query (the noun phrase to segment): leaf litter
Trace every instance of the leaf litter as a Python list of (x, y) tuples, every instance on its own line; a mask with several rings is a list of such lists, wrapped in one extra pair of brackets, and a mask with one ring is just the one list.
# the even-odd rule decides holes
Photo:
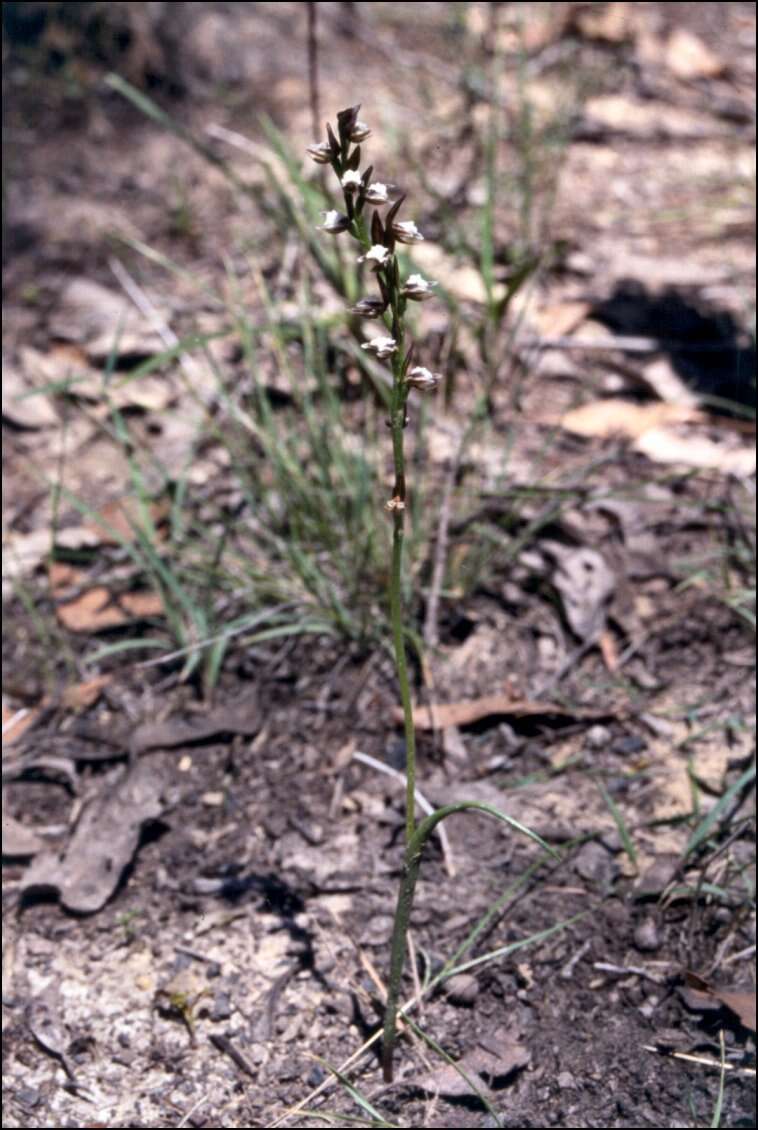
[(39, 853), (25, 872), (21, 884), (21, 892), (25, 895), (42, 891), (55, 891), (65, 909), (84, 914), (91, 914), (101, 909), (113, 894), (137, 849), (144, 826), (159, 819), (170, 807), (164, 793), (167, 781), (155, 760), (138, 762), (124, 770), (117, 770), (114, 778), (94, 797), (85, 801), (67, 845), (62, 852), (49, 850)]

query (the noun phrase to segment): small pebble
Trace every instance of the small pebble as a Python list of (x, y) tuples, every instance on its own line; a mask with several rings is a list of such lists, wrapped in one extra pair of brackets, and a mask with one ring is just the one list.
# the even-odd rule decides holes
[(466, 973), (460, 973), (451, 978), (444, 986), (447, 997), (453, 1004), (465, 1006), (469, 1006), (473, 1004), (478, 994), (478, 980), (473, 976)]
[(15, 1098), (20, 1104), (27, 1108), (34, 1108), (39, 1104), (41, 1097), (39, 1091), (29, 1088), (24, 1087), (19, 1089), (16, 1093)]
[(586, 745), (590, 748), (596, 750), (602, 749), (608, 745), (611, 738), (611, 734), (607, 727), (597, 724), (589, 728), (586, 734), (585, 739)]
[(634, 932), (634, 943), (638, 950), (645, 952), (649, 952), (657, 950), (661, 945), (659, 933), (656, 922), (653, 918), (647, 918), (638, 924)]
[(215, 1022), (227, 1020), (231, 1017), (233, 1010), (231, 999), (228, 993), (224, 991), (220, 991), (215, 994), (210, 1014), (211, 1019)]
[(613, 858), (605, 848), (596, 842), (592, 841), (583, 845), (576, 854), (573, 862), (574, 868), (581, 877), (588, 881), (596, 883), (605, 889), (613, 883), (616, 872), (616, 866)]
[(632, 755), (641, 752), (647, 748), (647, 744), (645, 740), (637, 735), (631, 734), (617, 738), (613, 743), (612, 748), (612, 752), (622, 755)]
[(672, 880), (677, 873), (680, 861), (680, 857), (669, 853), (662, 853), (640, 877), (635, 885), (635, 892), (638, 898), (659, 895)]

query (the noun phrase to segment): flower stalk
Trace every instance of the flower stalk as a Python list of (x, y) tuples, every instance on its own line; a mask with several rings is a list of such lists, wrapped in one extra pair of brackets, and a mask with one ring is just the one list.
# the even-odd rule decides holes
[[(372, 179), (372, 166), (360, 173), (360, 143), (370, 135), (370, 128), (357, 117), (360, 106), (353, 106), (337, 114), (337, 133), (327, 124), (327, 141), (314, 143), (308, 151), (317, 164), (330, 163), (342, 189), (345, 212), (327, 211), (322, 229), (333, 236), (347, 232), (358, 242), (363, 252), (358, 261), (367, 265), (376, 280), (380, 296), (361, 297), (349, 310), (354, 315), (381, 320), (388, 333), (363, 343), (363, 347), (391, 364), (390, 426), (394, 468), (393, 492), (384, 508), (392, 515), (393, 533), (389, 596), (390, 618), (404, 723), (406, 748), (405, 854), (393, 927), (389, 981), (384, 1017), (382, 1063), (385, 1082), (393, 1081), (393, 1053), (409, 924), (423, 847), (437, 824), (453, 813), (474, 809), (488, 814), (538, 842), (550, 854), (555, 854), (535, 833), (489, 805), (467, 800), (436, 810), (417, 826), (415, 819), (415, 732), (406, 654), (402, 582), (406, 503), (406, 480), (404, 446), (408, 399), (412, 391), (425, 392), (436, 388), (441, 376), (414, 362), (415, 346), (408, 341), (405, 325), (406, 302), (432, 299), (436, 283), (414, 273), (402, 282), (395, 250), (396, 244), (415, 244), (425, 239), (413, 221), (396, 219), (405, 197), (395, 198), (383, 221), (378, 208), (397, 196), (392, 186)], [(376, 206), (369, 224), (365, 214), (366, 204)]]
[[(416, 744), (405, 641), (402, 577), (406, 510), (406, 480), (404, 442), (408, 397), (414, 389), (422, 392), (434, 388), (440, 378), (422, 366), (411, 368), (415, 349), (407, 340), (405, 320), (406, 302), (427, 300), (436, 284), (414, 274), (402, 282), (395, 249), (397, 243), (413, 244), (424, 240), (414, 221), (398, 221), (397, 217), (405, 196), (394, 199), (383, 221), (379, 210), (396, 195), (390, 185), (371, 179), (373, 166), (360, 173), (361, 143), (370, 135), (369, 127), (358, 119), (359, 106), (353, 106), (337, 114), (337, 132), (327, 123), (327, 141), (314, 143), (307, 151), (317, 164), (330, 163), (342, 190), (345, 211), (327, 211), (322, 230), (335, 236), (347, 231), (362, 247), (359, 259), (374, 274), (380, 295), (360, 298), (350, 312), (368, 318), (381, 318), (389, 336), (376, 336), (362, 345), (382, 360), (390, 360), (392, 375), (389, 424), (391, 432), (394, 472), (393, 494), (385, 506), (393, 521), (392, 556), (389, 589), (389, 608), (397, 675), (404, 720), (406, 755), (405, 849), (404, 873), (394, 925), (390, 977), (385, 1019), (383, 1060), (385, 1079), (392, 1079), (392, 1054), (407, 935), (420, 854), (415, 817)], [(375, 207), (369, 224), (366, 214), (366, 205)]]

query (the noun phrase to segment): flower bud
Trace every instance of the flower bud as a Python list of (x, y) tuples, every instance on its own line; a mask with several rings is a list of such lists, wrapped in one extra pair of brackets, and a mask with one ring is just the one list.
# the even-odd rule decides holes
[(366, 254), (358, 258), (357, 262), (369, 262), (375, 270), (378, 267), (386, 265), (390, 254), (389, 249), (380, 244), (374, 244)]
[(351, 140), (351, 134), (358, 124), (358, 113), (360, 109), (360, 103), (337, 112), (337, 121), (340, 140), (343, 144)]
[(413, 274), (408, 277), (401, 291), (401, 295), (406, 298), (416, 301), (424, 301), (434, 296), (432, 288), (439, 284), (425, 280), (420, 274)]
[(324, 223), (318, 226), (318, 230), (321, 230), (331, 234), (338, 234), (348, 229), (350, 225), (349, 217), (335, 210), (321, 212), (325, 219)]
[(432, 373), (428, 368), (417, 366), (410, 370), (409, 374), (405, 379), (407, 384), (422, 391), (430, 391), (436, 388), (442, 378), (439, 374)]
[(352, 143), (359, 143), (369, 137), (372, 131), (364, 121), (356, 120), (349, 134), (349, 138)]
[(361, 177), (359, 171), (352, 169), (348, 169), (341, 178), (341, 184), (344, 191), (348, 192), (352, 192), (361, 187)]
[(376, 353), (378, 358), (383, 359), (389, 357), (396, 351), (397, 347), (395, 339), (388, 337), (377, 337), (368, 342), (362, 344), (363, 349), (370, 350)]
[(388, 304), (381, 299), (372, 297), (362, 297), (354, 306), (350, 308), (350, 312), (365, 318), (377, 318), (382, 315)]
[(327, 164), (331, 162), (332, 158), (331, 146), (325, 142), (311, 144), (307, 149), (307, 152), (316, 164)]
[(394, 222), (392, 225), (392, 232), (396, 240), (401, 243), (408, 244), (413, 244), (424, 241), (424, 237), (417, 229), (415, 222), (411, 221), (404, 221), (402, 222)]

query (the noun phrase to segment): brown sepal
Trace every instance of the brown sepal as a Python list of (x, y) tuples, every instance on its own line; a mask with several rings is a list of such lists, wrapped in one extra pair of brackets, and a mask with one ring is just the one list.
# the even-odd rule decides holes
[(383, 245), (385, 234), (380, 216), (377, 210), (374, 210), (371, 225), (371, 240), (373, 245)]
[(384, 304), (385, 304), (385, 308), (389, 305), (390, 299), (389, 293), (383, 280), (381, 272), (377, 272), (377, 280)]
[(404, 380), (411, 366), (415, 351), (415, 343), (412, 343), (409, 348), (404, 360), (402, 371), (402, 377)]
[(339, 158), (341, 150), (340, 145), (329, 123), (327, 123), (326, 128), (327, 136), (331, 151), (334, 158)]
[(344, 148), (346, 148), (351, 133), (357, 120), (360, 108), (360, 104), (358, 104), (338, 112), (337, 116), (338, 130), (340, 139)]
[(385, 222), (388, 229), (392, 226), (399, 210), (406, 197), (406, 194), (402, 194), (388, 211)]

